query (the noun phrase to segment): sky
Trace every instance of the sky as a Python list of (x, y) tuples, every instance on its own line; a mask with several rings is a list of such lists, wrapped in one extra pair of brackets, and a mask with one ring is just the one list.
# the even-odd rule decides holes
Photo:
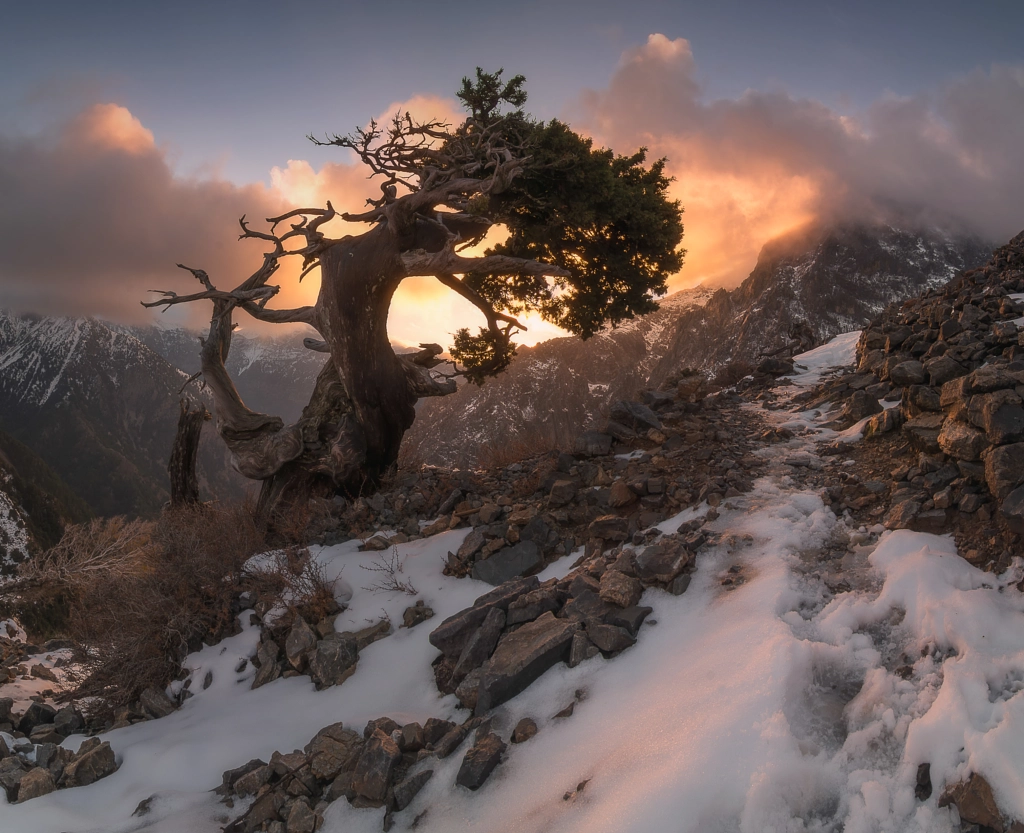
[[(643, 145), (668, 158), (674, 194), (685, 206), (687, 264), (669, 283), (674, 290), (704, 281), (731, 287), (746, 277), (765, 241), (814, 220), (877, 218), (897, 207), (902, 215), (1002, 241), (1024, 228), (1024, 2), (974, 2), (625, 2), (387, 3), (88, 3), (10, 4), (0, 32), (0, 307), (51, 314), (88, 314), (135, 323), (150, 319), (138, 303), (150, 288), (192, 289), (176, 262), (204, 268), (218, 284), (237, 285), (261, 260), (256, 243), (236, 241), (238, 216), (265, 217), (306, 202), (356, 210), (376, 188), (344, 152), (312, 146), (305, 135), (343, 132), (404, 107), (423, 117), (460, 117), (452, 92), (476, 66), (527, 75), (528, 110), (540, 119), (558, 117), (622, 154)], [(402, 286), (389, 323), (395, 342), (449, 341), (452, 330), (480, 323), (478, 313), (427, 278)], [(315, 277), (299, 286), (285, 273), (281, 303), (310, 302), (316, 295)], [(552, 327), (532, 320), (525, 344), (557, 333)], [(164, 321), (199, 324), (203, 310), (166, 315)]]

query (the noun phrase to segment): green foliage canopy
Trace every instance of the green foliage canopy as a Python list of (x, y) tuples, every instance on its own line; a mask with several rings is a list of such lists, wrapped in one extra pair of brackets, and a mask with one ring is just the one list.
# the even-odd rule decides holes
[[(518, 109), (527, 100), (521, 75), (502, 85), (500, 73), (483, 73), (478, 67), (476, 84), (466, 77), (458, 95), (472, 114), (459, 131), (500, 127), (510, 147), (525, 156), (523, 172), (501, 193), (474, 201), (473, 210), (508, 228), (508, 238), (486, 252), (546, 262), (561, 267), (568, 275), (552, 279), (518, 274), (468, 274), (465, 280), (497, 309), (516, 315), (531, 312), (584, 339), (607, 325), (657, 310), (656, 297), (665, 293), (667, 277), (681, 269), (684, 259), (682, 206), (667, 195), (671, 180), (665, 173), (665, 158), (648, 165), (645, 147), (627, 157), (599, 147), (559, 120), (535, 121)], [(474, 336), (464, 329), (457, 333), (452, 354), (466, 369), (468, 378), (478, 383), (505, 368), (514, 354), (514, 346), (504, 348), (485, 330)], [(518, 108), (502, 115), (500, 109), (503, 102)]]

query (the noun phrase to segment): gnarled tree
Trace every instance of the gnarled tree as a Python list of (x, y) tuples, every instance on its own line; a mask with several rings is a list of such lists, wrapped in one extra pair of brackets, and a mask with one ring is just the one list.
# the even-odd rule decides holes
[[(607, 324), (654, 310), (668, 276), (683, 264), (681, 208), (668, 198), (663, 159), (645, 167), (645, 149), (625, 157), (597, 148), (560, 121), (534, 121), (520, 110), (526, 99), (522, 75), (504, 83), (501, 74), (477, 71), (475, 79), (464, 79), (458, 95), (470, 113), (458, 127), (399, 114), (384, 128), (372, 121), (368, 128), (314, 142), (351, 149), (381, 183), (381, 196), (360, 213), (337, 213), (329, 201), (325, 208), (300, 208), (267, 220), (269, 231), (253, 230), (243, 216), (241, 238), (269, 243), (261, 268), (232, 290), (218, 289), (204, 271), (186, 267), (202, 285), (202, 290), (185, 296), (169, 291), (145, 306), (166, 306), (205, 300), (214, 304), (209, 333), (201, 346), (202, 374), (214, 398), (217, 429), (241, 474), (264, 482), (259, 507), (268, 515), (310, 495), (370, 492), (396, 461), (402, 437), (413, 421), (417, 398), (454, 393), (454, 375), (441, 373), (441, 345), (424, 344), (419, 353), (396, 355), (387, 336), (387, 319), (392, 298), (403, 279), (428, 275), (474, 304), (487, 322), (476, 334), (460, 329), (450, 350), (454, 370), (476, 383), (505, 369), (515, 354), (514, 333), (526, 329), (515, 316), (531, 312), (586, 338)], [(300, 419), (292, 425), (246, 408), (225, 368), (236, 311), (268, 323), (306, 323), (321, 335), (304, 341), (308, 348), (329, 354)], [(285, 257), (300, 257), (304, 275), (319, 269), (321, 290), (314, 306), (277, 310), (268, 304), (280, 289), (269, 282)], [(502, 223), (508, 238), (476, 258), (460, 254)], [(330, 240), (323, 229), (335, 217), (369, 226), (364, 233)]]

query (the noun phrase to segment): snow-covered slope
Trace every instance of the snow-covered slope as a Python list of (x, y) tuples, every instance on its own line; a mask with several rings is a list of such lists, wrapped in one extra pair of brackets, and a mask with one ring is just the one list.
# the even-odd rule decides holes
[(24, 509), (21, 505), (17, 495), (12, 488), (13, 476), (6, 468), (4, 459), (0, 456), (0, 576), (10, 572), (14, 566), (27, 558), (29, 554), (30, 537)]
[[(543, 833), (649, 833), (653, 831), (755, 833), (952, 833), (962, 830), (955, 809), (937, 806), (943, 787), (978, 772), (989, 782), (1002, 813), (1024, 819), (1020, 774), (1024, 767), (1024, 596), (1016, 587), (1023, 569), (1019, 558), (1003, 576), (984, 573), (960, 558), (951, 538), (902, 530), (854, 529), (824, 505), (817, 490), (803, 488), (787, 460), (802, 454), (808, 467), (844, 469), (842, 458), (817, 456), (814, 438), (831, 436), (827, 415), (781, 410), (767, 415), (780, 426), (801, 419), (805, 433), (759, 451), (772, 466), (751, 492), (725, 500), (709, 527), (718, 542), (701, 554), (690, 586), (681, 597), (648, 588), (641, 602), (654, 608), (634, 647), (610, 659), (596, 658), (571, 669), (560, 664), (491, 714), (491, 729), (505, 738), (524, 715), (535, 719), (541, 731), (530, 741), (509, 746), (502, 763), (476, 793), (454, 785), (466, 745), (447, 759), (426, 758), (434, 774), (410, 805), (393, 817), (395, 830)], [(255, 652), (259, 633), (243, 612), (241, 633), (188, 657), (195, 695), (171, 716), (104, 733), (121, 759), (119, 772), (87, 787), (59, 791), (1, 811), (0, 824), (41, 833), (145, 830), (154, 833), (216, 833), (241, 807), (225, 808), (212, 791), (226, 769), (301, 747), (323, 726), (340, 721), (355, 729), (386, 713), (400, 722), (465, 716), (434, 688), (428, 625), (400, 630), (362, 650), (355, 674), (342, 685), (317, 692), (308, 677), (282, 678), (250, 691), (251, 665), (238, 663)], [(445, 553), (458, 548), (468, 529), (396, 546), (406, 578), (441, 621), (491, 587), (441, 574)], [(350, 605), (336, 623), (339, 630), (358, 628), (384, 614), (396, 620), (413, 595), (372, 592), (366, 570), (377, 556), (349, 543), (314, 552), (330, 576), (344, 571)], [(341, 798), (327, 806), (322, 833), (379, 831), (383, 809), (357, 809)], [(800, 362), (817, 375), (850, 355), (848, 339)], [(566, 574), (575, 556), (566, 556), (540, 579)], [(921, 764), (929, 764), (928, 794), (916, 795)], [(691, 509), (659, 526), (667, 531), (695, 516)], [(571, 716), (555, 716), (573, 702)]]

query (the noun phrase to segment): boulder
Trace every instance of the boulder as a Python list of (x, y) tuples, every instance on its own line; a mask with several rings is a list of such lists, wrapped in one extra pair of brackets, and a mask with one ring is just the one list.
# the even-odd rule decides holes
[(496, 522), (503, 516), (503, 511), (501, 507), (493, 503), (489, 503), (483, 505), (478, 511), (478, 515), (482, 524), (491, 524)]
[(947, 419), (943, 424), (937, 438), (938, 447), (949, 456), (962, 460), (975, 461), (982, 459), (982, 454), (990, 445), (985, 434), (968, 424), (951, 419)]
[(478, 736), (474, 744), (467, 752), (460, 767), (456, 780), (456, 784), (474, 791), (480, 788), (500, 761), (502, 755), (507, 748), (505, 743), (495, 734), (488, 732)]
[(507, 610), (512, 602), (524, 594), (536, 589), (539, 585), (539, 580), (534, 576), (507, 582), (477, 598), (473, 605), (444, 620), (429, 636), (430, 643), (448, 657), (457, 658), (469, 637), (483, 621), (492, 607)]
[(256, 689), (278, 678), (281, 673), (277, 663), (280, 650), (276, 642), (268, 639), (260, 644), (256, 657), (259, 667), (250, 688)]
[(0, 789), (4, 790), (8, 801), (12, 803), (17, 801), (20, 783), (27, 773), (27, 766), (16, 756), (10, 756), (0, 760)]
[(286, 833), (314, 833), (322, 822), (322, 817), (318, 816), (310, 806), (307, 800), (299, 797), (291, 806), (286, 819)]
[[(605, 616), (605, 621), (609, 624), (624, 628), (635, 637), (645, 619), (653, 612), (653, 608), (648, 606), (631, 606), (621, 610), (614, 610)], [(673, 583), (682, 578), (690, 579), (688, 575), (677, 577)]]
[(927, 385), (912, 385), (906, 391), (904, 402), (913, 408), (916, 412), (927, 411), (937, 412), (941, 410), (940, 395), (937, 390)]
[(578, 590), (563, 608), (560, 615), (564, 618), (581, 622), (592, 620), (603, 621), (612, 613), (617, 610), (616, 606), (602, 600), (599, 595), (599, 586), (598, 592), (588, 589)]
[(601, 577), (599, 595), (602, 600), (623, 608), (633, 607), (638, 603), (643, 593), (643, 586), (640, 581), (614, 569), (607, 569)]
[(427, 606), (422, 599), (417, 601), (414, 605), (407, 608), (403, 613), (403, 628), (412, 628), (431, 618), (435, 615), (434, 610)]
[(423, 725), (423, 733), (425, 745), (433, 746), (452, 729), (457, 728), (457, 724), (450, 721), (443, 720), (436, 718), (428, 718)]
[(487, 543), (487, 539), (481, 530), (475, 529), (466, 536), (456, 553), (458, 560), (465, 562), (469, 562), (484, 546)]
[(901, 362), (890, 369), (889, 376), (890, 381), (895, 385), (902, 387), (921, 384), (926, 381), (927, 375), (924, 366), (921, 362), (914, 360)]
[(538, 728), (534, 720), (528, 717), (523, 717), (516, 725), (512, 733), (511, 740), (512, 744), (517, 744), (525, 742), (538, 734)]
[(592, 620), (586, 623), (586, 633), (591, 642), (605, 655), (614, 655), (636, 643), (636, 638), (624, 628)]
[(85, 754), (80, 753), (66, 768), (62, 780), (68, 786), (85, 786), (93, 783), (111, 774), (117, 770), (117, 765), (114, 753), (108, 742), (103, 742), (90, 748)]
[(232, 791), (237, 795), (243, 797), (256, 794), (264, 785), (268, 783), (273, 774), (272, 768), (268, 765), (263, 765), (243, 774), (232, 782)]
[(564, 506), (572, 502), (576, 495), (577, 491), (577, 484), (570, 480), (557, 480), (551, 487), (548, 498), (549, 505), (553, 507), (559, 507)]
[(434, 753), (438, 759), (444, 759), (453, 753), (462, 743), (468, 734), (469, 730), (465, 725), (453, 725), (453, 727), (440, 738), (433, 746)]
[(517, 695), (553, 665), (567, 659), (573, 635), (581, 627), (578, 622), (556, 618), (550, 611), (502, 637), (493, 655), (483, 668), (475, 712), (479, 715)]
[(589, 525), (588, 530), (590, 537), (612, 542), (624, 542), (628, 536), (628, 520), (615, 515), (605, 515), (597, 518)]
[(244, 833), (256, 833), (256, 831), (269, 831), (275, 822), (281, 822), (281, 812), (285, 809), (286, 797), (284, 793), (276, 791), (270, 791), (257, 799), (241, 819), (241, 826), (232, 825), (224, 829), (233, 832), (239, 828)]
[(856, 422), (866, 417), (882, 412), (883, 408), (876, 399), (863, 390), (857, 390), (850, 397), (847, 402), (843, 412), (844, 417)]
[(989, 441), (996, 445), (1014, 442), (1024, 439), (1024, 409), (1021, 398), (1015, 391), (1006, 389), (989, 393), (974, 395), (971, 399), (968, 411), (970, 422), (985, 431)]
[(432, 769), (425, 769), (406, 778), (394, 786), (393, 793), (394, 809), (398, 811), (405, 810), (434, 774)]
[(1017, 487), (1024, 483), (1024, 443), (1015, 443), (991, 449), (985, 456), (985, 479), (991, 493), (1002, 501)]
[(865, 425), (863, 431), (865, 437), (869, 437), (882, 434), (889, 433), (902, 425), (902, 417), (898, 408), (888, 408), (870, 418)]
[(473, 578), (497, 586), (523, 574), (534, 570), (543, 565), (543, 558), (539, 547), (532, 541), (521, 541), (514, 546), (503, 548), (485, 560), (475, 562), (471, 574)]
[(40, 767), (35, 767), (23, 775), (18, 786), (17, 801), (22, 802), (53, 792), (57, 787), (51, 774), (47, 769)]
[(1005, 366), (997, 364), (986, 364), (971, 373), (968, 378), (967, 383), (968, 392), (974, 394), (986, 393), (1004, 389), (1013, 388), (1024, 383), (1024, 374), (1018, 371), (1011, 371)]
[(644, 548), (635, 558), (638, 579), (645, 583), (667, 584), (689, 567), (695, 557), (688, 551), (681, 542), (676, 539), (665, 537), (660, 541)]
[(252, 759), (242, 766), (225, 771), (222, 775), (222, 785), (216, 789), (217, 793), (223, 795), (230, 794), (234, 789), (234, 785), (239, 779), (253, 771), (262, 767), (267, 766), (266, 762), (260, 759)]
[(357, 652), (363, 650), (373, 643), (382, 639), (390, 635), (392, 631), (391, 622), (387, 619), (381, 619), (375, 624), (356, 631), (347, 631), (343, 634), (350, 635), (355, 641)]
[(363, 747), (354, 771), (353, 788), (358, 795), (372, 802), (383, 802), (387, 795), (387, 791), (395, 768), (401, 757), (401, 753), (396, 743), (380, 729), (374, 731)]
[(921, 503), (913, 500), (906, 500), (893, 504), (885, 520), (884, 524), (889, 530), (911, 528), (913, 521), (921, 511)]
[(464, 679), (469, 672), (481, 666), (489, 659), (497, 644), (506, 623), (506, 613), (499, 608), (491, 608), (483, 622), (470, 637), (463, 649), (453, 671), (452, 680), (456, 683)]
[(48, 704), (35, 702), (31, 702), (25, 712), (17, 723), (17, 730), (26, 735), (30, 735), (35, 726), (45, 724), (52, 724), (56, 713), (56, 709)]
[(175, 704), (162, 689), (151, 687), (144, 690), (140, 696), (140, 706), (145, 713), (152, 718), (159, 718), (164, 717), (174, 712), (177, 708)]
[(891, 352), (899, 348), (913, 333), (912, 328), (906, 325), (900, 325), (892, 328), (888, 333), (886, 338), (885, 347), (886, 352)]
[(1000, 507), (1000, 514), (1012, 531), (1024, 535), (1024, 486), (1012, 490), (1003, 501)]
[(600, 650), (589, 638), (584, 631), (579, 631), (574, 634), (567, 663), (568, 667), (572, 668), (589, 659), (600, 654)]
[(593, 431), (588, 431), (577, 437), (574, 443), (573, 450), (574, 455), (582, 457), (592, 457), (605, 456), (611, 453), (613, 437), (604, 433)]
[(913, 447), (920, 451), (932, 454), (939, 452), (938, 437), (940, 431), (945, 420), (945, 415), (929, 413), (904, 422), (902, 429)]
[(965, 368), (949, 356), (939, 356), (924, 363), (924, 368), (929, 377), (930, 385), (940, 387), (947, 382), (967, 374)]
[(309, 657), (309, 673), (319, 689), (343, 683), (355, 670), (358, 658), (357, 640), (351, 634), (333, 633), (319, 641)]
[(344, 727), (340, 722), (321, 729), (304, 749), (309, 761), (311, 771), (318, 780), (332, 780), (343, 771), (354, 767), (361, 752), (364, 740), (360, 734)]
[(403, 725), (397, 738), (397, 742), (402, 752), (417, 752), (425, 746), (424, 731), (422, 725), (416, 722), (412, 722)]
[(609, 414), (610, 419), (623, 425), (635, 431), (644, 433), (650, 429), (662, 429), (662, 424), (658, 417), (651, 409), (639, 402), (624, 400), (619, 400), (610, 407)]
[(506, 625), (510, 626), (534, 620), (543, 613), (549, 611), (557, 611), (560, 606), (558, 589), (553, 586), (543, 586), (521, 596), (510, 604), (507, 612)]
[(53, 724), (56, 732), (64, 736), (69, 736), (85, 730), (85, 722), (83, 717), (74, 706), (68, 705), (58, 710), (53, 719)]
[(559, 533), (547, 523), (542, 516), (538, 515), (529, 520), (522, 528), (519, 533), (520, 542), (533, 542), (542, 553), (550, 552), (559, 541)]
[(989, 828), (999, 833), (1003, 833), (1004, 827), (1002, 816), (996, 803), (991, 787), (983, 776), (974, 772), (966, 781), (947, 787), (938, 800), (939, 808), (955, 804), (962, 823), (977, 825)]
[(635, 492), (622, 480), (617, 480), (612, 485), (609, 491), (608, 498), (608, 505), (613, 508), (623, 508), (636, 502), (638, 498)]

